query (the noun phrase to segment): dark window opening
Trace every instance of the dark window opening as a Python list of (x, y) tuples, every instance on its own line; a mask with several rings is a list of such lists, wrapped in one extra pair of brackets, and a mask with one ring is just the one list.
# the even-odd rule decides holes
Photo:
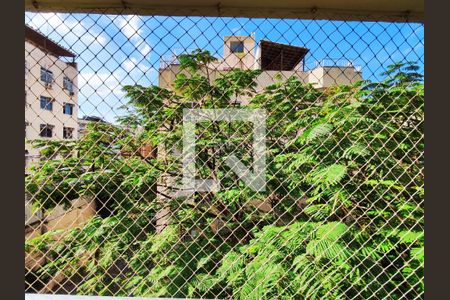
[(40, 136), (42, 137), (46, 137), (51, 138), (53, 135), (53, 130), (54, 126), (53, 125), (45, 124), (40, 124)]
[(63, 109), (63, 113), (69, 115), (73, 115), (73, 111), (74, 105), (69, 103), (64, 103)]
[(40, 78), (42, 81), (48, 84), (51, 84), (53, 81), (53, 72), (49, 70), (42, 67), (41, 66)]
[(40, 99), (40, 108), (46, 110), (52, 111), (53, 109), (53, 100), (51, 98), (43, 96), (41, 96)]
[(73, 137), (74, 128), (68, 127), (63, 127), (63, 138), (66, 139), (72, 139)]
[(231, 53), (243, 53), (244, 51), (244, 43), (241, 41), (234, 41), (230, 42), (230, 49)]
[(63, 89), (67, 90), (68, 91), (69, 91), (72, 95), (74, 91), (73, 86), (73, 81), (67, 77), (64, 77), (63, 80)]

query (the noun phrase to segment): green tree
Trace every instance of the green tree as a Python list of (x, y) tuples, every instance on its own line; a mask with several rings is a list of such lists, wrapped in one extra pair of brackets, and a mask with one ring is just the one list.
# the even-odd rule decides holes
[[(49, 253), (51, 260), (39, 272), (50, 277), (63, 271), (68, 278), (80, 272), (84, 279), (76, 292), (82, 294), (263, 299), (285, 299), (412, 298), (423, 290), (423, 81), (413, 63), (390, 65), (382, 82), (359, 82), (353, 85), (335, 86), (321, 91), (293, 77), (275, 83), (257, 92), (257, 70), (232, 70), (214, 78), (207, 66), (215, 59), (206, 51), (197, 51), (180, 57), (181, 73), (176, 76), (172, 90), (136, 85), (124, 87), (128, 99), (127, 114), (119, 119), (121, 126), (91, 125), (86, 136), (71, 144), (40, 144), (51, 158), (40, 163), (26, 180), (27, 190), (36, 206), (50, 208), (88, 194), (103, 204), (107, 202), (110, 214), (96, 217), (81, 228), (66, 231), (59, 240), (49, 238), (27, 241), (27, 251), (38, 248)], [(253, 192), (225, 164), (225, 156), (231, 152), (249, 166), (252, 161), (252, 125), (244, 122), (203, 121), (196, 125), (196, 177), (216, 179), (221, 189), (216, 193), (197, 193), (188, 197), (176, 197), (155, 187), (169, 177), (173, 185), (164, 187), (171, 192), (181, 180), (182, 161), (176, 150), (182, 149), (183, 108), (233, 108), (239, 99), (247, 99), (249, 107), (267, 110), (267, 192)], [(162, 233), (157, 233), (154, 225), (156, 213), (163, 208), (170, 212), (169, 225)], [(158, 145), (158, 158), (141, 157), (139, 150), (143, 144)]]

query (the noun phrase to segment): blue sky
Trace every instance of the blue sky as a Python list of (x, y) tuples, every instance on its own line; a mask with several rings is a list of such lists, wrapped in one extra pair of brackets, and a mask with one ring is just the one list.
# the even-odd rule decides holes
[(222, 57), (223, 47), (223, 35), (248, 35), (254, 32), (257, 41), (263, 39), (305, 47), (311, 50), (306, 57), (306, 66), (312, 65), (317, 61), (327, 58), (352, 60), (354, 64), (361, 65), (364, 79), (376, 80), (380, 72), (388, 65), (396, 61), (417, 61), (423, 68), (424, 40), (424, 27), (420, 24), (369, 22), (313, 21), (308, 20), (193, 17), (172, 17), (156, 16), (150, 17), (85, 14), (57, 14), (51, 13), (37, 14), (26, 12), (25, 23), (47, 35), (76, 54), (80, 73), (79, 78), (79, 117), (86, 115), (98, 115), (112, 122), (116, 116), (122, 114), (117, 108), (126, 103), (121, 87), (127, 84), (138, 83), (142, 85), (158, 84), (158, 69), (161, 56), (170, 54), (174, 49), (177, 53), (197, 48), (206, 49), (218, 57)]

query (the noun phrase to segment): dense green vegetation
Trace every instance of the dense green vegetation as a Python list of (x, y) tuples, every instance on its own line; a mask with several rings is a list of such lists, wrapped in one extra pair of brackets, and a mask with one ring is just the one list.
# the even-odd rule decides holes
[[(388, 67), (381, 82), (359, 82), (351, 86), (336, 86), (320, 91), (294, 77), (277, 81), (259, 93), (255, 91), (258, 71), (232, 70), (213, 80), (203, 68), (214, 59), (207, 51), (198, 51), (180, 58), (181, 65), (189, 74), (178, 74), (171, 91), (155, 86), (145, 87), (137, 85), (124, 87), (129, 99), (126, 116), (119, 118), (122, 126), (94, 123), (89, 125), (87, 135), (75, 142), (39, 142), (37, 146), (50, 158), (41, 162), (26, 180), (26, 187), (36, 206), (49, 209), (84, 195), (93, 196), (109, 212), (91, 219), (84, 227), (65, 231), (60, 239), (54, 239), (52, 232), (26, 242), (26, 250), (48, 252), (49, 262), (38, 271), (43, 279), (62, 273), (68, 278), (78, 273), (84, 278), (75, 292), (79, 294), (262, 299), (414, 299), (423, 294), (424, 241), (423, 230), (423, 147), (424, 96), (422, 77), (413, 63), (397, 64)], [(171, 150), (182, 148), (183, 108), (236, 108), (235, 97), (247, 97), (251, 108), (265, 109), (267, 113), (267, 191), (258, 193), (248, 188), (225, 164), (226, 154), (233, 153), (249, 166), (252, 160), (251, 124), (244, 122), (202, 122), (196, 125), (197, 172), (199, 177), (216, 179), (220, 185), (219, 193), (196, 193), (191, 197), (174, 197), (166, 190), (156, 189), (156, 185), (164, 186), (167, 178), (181, 180), (181, 157)], [(169, 225), (159, 234), (155, 228), (156, 213), (163, 208), (170, 212)], [(141, 157), (139, 147), (146, 144), (158, 145), (158, 158)], [(269, 205), (270, 211), (260, 209), (256, 203)]]

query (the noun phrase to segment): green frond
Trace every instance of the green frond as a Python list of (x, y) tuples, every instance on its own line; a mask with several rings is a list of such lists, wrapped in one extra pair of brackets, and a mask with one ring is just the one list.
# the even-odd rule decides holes
[(347, 259), (351, 256), (351, 252), (347, 248), (346, 246), (334, 241), (326, 239), (322, 239), (318, 240), (314, 240), (308, 243), (306, 247), (306, 253), (312, 256), (317, 260), (324, 259), (345, 261)]
[(364, 157), (370, 154), (370, 151), (368, 150), (368, 146), (358, 142), (353, 144), (346, 149), (344, 151), (342, 157), (348, 159), (357, 158), (355, 157), (361, 156), (359, 157)]
[(311, 128), (306, 130), (300, 137), (299, 140), (307, 144), (321, 137), (328, 136), (326, 135), (330, 134), (333, 129), (332, 125), (328, 123), (321, 123)]
[(412, 248), (410, 252), (411, 258), (412, 260), (416, 260), (420, 262), (422, 267), (423, 267), (424, 261), (424, 246), (420, 246), (422, 247), (416, 247)]
[(403, 230), (405, 231), (400, 231), (397, 235), (402, 243), (407, 243), (407, 244), (416, 242), (421, 241), (424, 237), (424, 232), (422, 231), (417, 231)]
[(330, 187), (340, 182), (344, 177), (347, 173), (347, 168), (345, 165), (337, 164), (332, 164), (332, 165), (318, 169), (314, 170), (309, 174), (308, 174), (306, 179), (313, 185), (321, 185), (326, 187)]
[(322, 239), (326, 239), (332, 241), (336, 241), (342, 238), (349, 231), (349, 227), (345, 224), (341, 222), (330, 222), (325, 224), (318, 227), (317, 230), (316, 234), (317, 238)]
[(315, 219), (319, 220), (324, 218), (330, 214), (332, 210), (332, 206), (330, 204), (326, 203), (327, 204), (320, 204), (310, 205), (306, 207), (303, 211), (308, 215)]

